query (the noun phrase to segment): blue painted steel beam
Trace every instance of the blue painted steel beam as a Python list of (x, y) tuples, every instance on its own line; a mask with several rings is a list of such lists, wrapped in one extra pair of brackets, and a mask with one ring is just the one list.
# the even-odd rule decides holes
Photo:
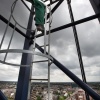
[[(76, 21), (72, 23), (66, 24), (62, 26), (52, 29), (51, 28), (51, 33), (53, 33), (67, 28), (71, 27), (75, 25), (82, 24), (83, 23), (97, 18), (100, 17), (100, 13), (93, 15), (83, 19)], [(30, 39), (30, 37), (26, 35), (20, 30), (17, 28), (15, 28), (16, 31), (23, 36), (28, 39)], [(0, 16), (0, 20), (1, 20), (5, 23), (7, 24), (8, 22), (7, 18), (6, 20), (1, 14)], [(14, 25), (11, 23), (8, 25), (12, 28), (14, 28)], [(43, 34), (40, 34), (36, 36), (37, 38), (43, 36)], [(48, 31), (47, 34), (49, 33)], [(34, 38), (34, 37), (33, 36), (33, 38)]]
[[(30, 74), (32, 62), (32, 54), (23, 53), (22, 56), (21, 66), (22, 65), (31, 65), (28, 67), (20, 67), (19, 76), (18, 80), (16, 93), (15, 98), (15, 100), (27, 100), (28, 96), (28, 90), (29, 86)], [(32, 50), (33, 48), (32, 44), (31, 46), (30, 44), (30, 40), (29, 40), (25, 38), (24, 48), (22, 49), (27, 50)], [(31, 12), (30, 15), (27, 29), (31, 29), (32, 27), (33, 18), (33, 14)], [(31, 32), (27, 30), (26, 35), (29, 36), (30, 36)], [(33, 9), (33, 5), (31, 9), (32, 11)]]

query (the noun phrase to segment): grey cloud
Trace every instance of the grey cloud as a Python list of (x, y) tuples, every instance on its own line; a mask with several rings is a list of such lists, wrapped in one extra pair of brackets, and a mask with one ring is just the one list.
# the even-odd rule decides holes
[(86, 67), (85, 71), (86, 69), (86, 75), (89, 76), (95, 76), (100, 77), (100, 68), (99, 67), (91, 66), (93, 67), (89, 67), (88, 70)]
[(45, 64), (42, 63), (40, 64), (34, 64), (33, 66), (32, 75), (35, 76), (42, 76), (40, 75), (44, 76), (48, 74), (48, 69), (46, 68), (48, 68), (47, 64), (43, 63)]
[(88, 67), (93, 66), (95, 66), (100, 67), (99, 64), (100, 66), (100, 60), (99, 62), (100, 56), (96, 56), (94, 57), (88, 58), (90, 57), (83, 58), (84, 66)]
[[(93, 25), (95, 25), (94, 21), (92, 21), (90, 22), (85, 24), (84, 22), (84, 25), (81, 25), (77, 27), (79, 35), (80, 45), (82, 53), (83, 56), (92, 57), (92, 56), (96, 56), (100, 55), (100, 54), (99, 50), (100, 52), (99, 40), (100, 37), (99, 32), (100, 30), (97, 25), (97, 27), (95, 26)], [(82, 31), (85, 30), (86, 27), (86, 31)], [(88, 26), (88, 30), (87, 28)]]
[(51, 40), (52, 38), (51, 43), (51, 45), (55, 46), (59, 47), (57, 46), (61, 47), (65, 47), (69, 45), (69, 44), (73, 44), (74, 42), (73, 34), (72, 29), (73, 28), (69, 28), (61, 31), (59, 31), (55, 33), (51, 34)]
[(16, 80), (18, 77), (18, 72), (19, 68), (17, 66), (17, 68), (13, 66), (8, 66), (1, 64), (0, 65), (0, 80), (5, 81), (6, 80), (7, 81), (12, 80), (16, 81)]

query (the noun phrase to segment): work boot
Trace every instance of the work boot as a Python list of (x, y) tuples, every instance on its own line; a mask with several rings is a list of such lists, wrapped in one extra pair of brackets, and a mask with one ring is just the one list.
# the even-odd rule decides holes
[(44, 26), (42, 25), (36, 25), (37, 29), (37, 31), (45, 32), (44, 31)]

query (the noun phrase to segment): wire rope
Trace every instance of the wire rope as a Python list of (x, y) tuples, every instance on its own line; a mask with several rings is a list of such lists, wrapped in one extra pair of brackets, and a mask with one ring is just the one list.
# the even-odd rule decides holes
[[(79, 43), (77, 32), (75, 25), (71, 28), (73, 28), (74, 36), (77, 50), (79, 62), (82, 76), (83, 82), (87, 83), (86, 80), (86, 78), (84, 68), (82, 57)], [(71, 6), (71, 2), (70, 1), (72, 0), (67, 0), (69, 12), (70, 14), (71, 21), (74, 22), (74, 18)], [(90, 100), (89, 97), (89, 96), (86, 92), (86, 99), (89, 100)]]

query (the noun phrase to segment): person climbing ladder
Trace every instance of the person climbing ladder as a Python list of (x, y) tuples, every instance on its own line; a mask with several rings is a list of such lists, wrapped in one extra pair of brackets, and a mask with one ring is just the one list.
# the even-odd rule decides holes
[(44, 20), (45, 12), (45, 7), (43, 3), (42, 3), (38, 0), (31, 0), (33, 5), (34, 5), (35, 9), (35, 23), (37, 30), (38, 31), (39, 31), (43, 32), (44, 30), (44, 22), (45, 24)]

